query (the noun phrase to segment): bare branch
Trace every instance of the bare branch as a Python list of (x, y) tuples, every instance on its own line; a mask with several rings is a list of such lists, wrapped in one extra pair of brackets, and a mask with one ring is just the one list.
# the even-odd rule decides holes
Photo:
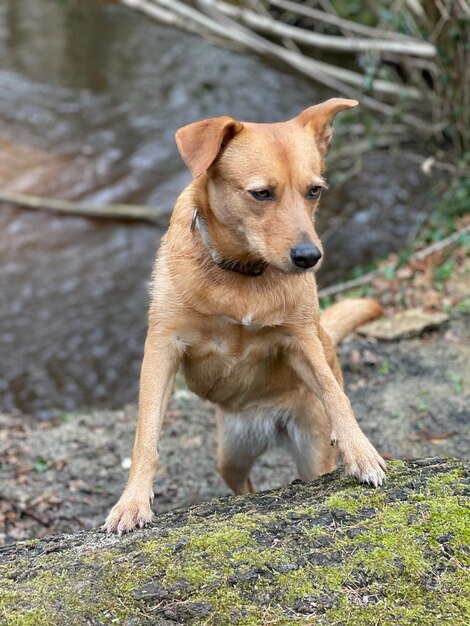
[[(323, 82), (324, 75), (334, 78), (348, 85), (352, 85), (364, 89), (364, 77), (359, 73), (311, 58), (296, 52), (289, 50), (253, 33), (226, 16), (224, 34), (235, 35), (249, 47), (261, 54), (269, 54), (285, 62), (313, 79)], [(397, 85), (381, 79), (373, 80), (372, 88), (374, 92), (387, 94), (394, 97), (399, 97), (400, 93), (412, 99), (420, 99), (422, 96), (418, 89), (402, 86), (397, 90)], [(225, 15), (217, 8), (218, 0), (198, 0), (197, 4), (212, 14)], [(170, 4), (175, 7), (181, 3), (174, 0), (153, 0), (159, 3)]]
[(327, 50), (332, 50), (342, 52), (368, 52), (372, 53), (385, 52), (430, 58), (436, 57), (436, 48), (431, 44), (421, 41), (370, 39), (364, 39), (321, 34), (296, 26), (288, 25), (245, 8), (241, 8), (220, 0), (206, 0), (207, 3), (226, 15), (240, 21), (254, 30), (278, 37), (287, 37), (298, 43)]
[[(389, 269), (396, 267), (396, 263), (392, 262), (382, 267), (351, 280), (319, 290), (318, 294), (320, 298), (329, 297), (362, 286), (369, 284), (376, 277), (383, 274)], [(424, 248), (410, 256), (409, 260), (414, 261), (421, 260), (435, 253), (445, 249), (453, 245), (463, 237), (470, 233), (470, 224), (442, 240)]]
[(354, 33), (354, 32), (371, 37), (379, 37), (397, 40), (405, 40), (415, 41), (415, 39), (403, 34), (374, 27), (370, 27), (350, 20), (345, 19), (328, 12), (310, 7), (300, 3), (289, 0), (269, 0), (269, 4), (302, 16), (308, 17), (321, 22), (335, 26), (342, 30)]
[(32, 195), (9, 192), (0, 192), (0, 202), (12, 204), (34, 209), (39, 209), (71, 215), (77, 215), (94, 218), (133, 221), (144, 221), (152, 223), (156, 225), (167, 226), (171, 211), (164, 211), (144, 206), (121, 204), (111, 204), (98, 206), (89, 204), (64, 200), (49, 198), (45, 198)]

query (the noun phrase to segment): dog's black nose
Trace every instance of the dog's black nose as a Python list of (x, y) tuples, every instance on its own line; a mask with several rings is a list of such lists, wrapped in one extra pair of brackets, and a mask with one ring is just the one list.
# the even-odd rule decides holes
[(317, 262), (321, 259), (322, 255), (319, 249), (312, 243), (301, 243), (291, 248), (290, 252), (290, 256), (294, 264), (298, 267), (306, 269), (315, 266)]

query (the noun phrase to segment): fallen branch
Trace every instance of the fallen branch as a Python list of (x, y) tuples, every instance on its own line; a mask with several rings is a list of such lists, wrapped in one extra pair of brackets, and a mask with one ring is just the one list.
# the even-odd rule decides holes
[[(255, 33), (218, 11), (210, 0), (198, 0), (198, 5), (204, 8), (206, 15), (178, 0), (120, 0), (121, 4), (140, 11), (152, 18), (170, 25), (175, 25), (204, 37), (208, 40), (232, 49), (236, 46), (237, 51), (250, 52), (279, 60), (305, 76), (318, 82), (347, 97), (357, 98), (357, 89), (363, 90), (365, 78), (362, 74), (307, 57), (295, 50), (290, 50)], [(413, 100), (421, 98), (420, 92), (413, 87), (397, 86), (389, 81), (377, 79), (373, 81), (372, 90), (378, 94), (383, 93), (395, 98), (406, 96)], [(361, 102), (363, 106), (389, 116), (396, 115), (396, 108), (392, 105), (382, 102), (370, 95), (361, 95)], [(401, 113), (401, 119), (418, 130), (429, 134), (429, 124), (415, 115), (408, 113)], [(171, 21), (169, 14), (175, 15), (175, 19)], [(214, 14), (216, 20), (208, 16)], [(161, 9), (163, 18), (158, 14)]]
[(410, 261), (417, 261), (427, 257), (446, 248), (451, 246), (464, 236), (470, 233), (470, 225), (469, 225), (455, 232), (451, 235), (446, 238), (431, 245), (417, 252), (410, 256)]
[(144, 0), (119, 0), (120, 3), (132, 9), (140, 11), (166, 25), (183, 29), (192, 32), (201, 36), (206, 36), (208, 33), (204, 29), (202, 30), (192, 22), (187, 20), (184, 16), (174, 12), (157, 6), (152, 1)]
[[(346, 88), (350, 85), (363, 89), (365, 80), (362, 74), (311, 58), (272, 42), (254, 33), (249, 29), (221, 13), (213, 0), (198, 0), (197, 4), (204, 9), (205, 13), (195, 9), (178, 0), (153, 0), (149, 2), (145, 0), (120, 0), (122, 4), (140, 10), (155, 19), (161, 20), (154, 10), (156, 6), (164, 10), (165, 15), (170, 12), (178, 15), (179, 19), (175, 23), (192, 32), (197, 32), (203, 36), (216, 35), (220, 40), (225, 39), (230, 43), (242, 44), (247, 50), (263, 55), (274, 57), (286, 63), (300, 72), (331, 87), (331, 82), (329, 78), (335, 79), (334, 89), (338, 89), (338, 83), (343, 83)], [(413, 87), (401, 86), (399, 90), (395, 84), (386, 80), (377, 79), (372, 82), (372, 91), (394, 97), (401, 97), (406, 96), (412, 99), (421, 99), (421, 93)], [(416, 117), (413, 123), (423, 126), (420, 119)], [(210, 13), (218, 16), (217, 20), (209, 17)], [(390, 107), (389, 113), (393, 113), (393, 107)]]
[(395, 263), (390, 263), (383, 267), (367, 273), (357, 278), (346, 281), (337, 285), (333, 285), (319, 290), (318, 297), (321, 298), (330, 297), (361, 286), (368, 284), (376, 277), (383, 274), (387, 270), (395, 267)]
[[(435, 157), (424, 157), (421, 155), (408, 151), (403, 151), (402, 155), (411, 161), (419, 164), (423, 172), (427, 174), (431, 172), (433, 169), (437, 169), (449, 172), (454, 173), (458, 170), (458, 166), (456, 164), (439, 161), (436, 160)], [(470, 170), (465, 171), (461, 173), (465, 176), (470, 176)]]
[[(362, 74), (308, 57), (292, 50), (288, 50), (254, 33), (220, 11), (215, 0), (197, 0), (197, 4), (210, 14), (217, 15), (219, 21), (212, 20), (214, 28), (220, 33), (222, 24), (224, 34), (233, 37), (258, 54), (272, 56), (286, 63), (307, 76), (330, 86), (326, 78), (332, 78), (342, 82), (347, 90), (349, 85), (363, 89), (365, 80)], [(372, 91), (395, 97), (406, 96), (412, 99), (420, 99), (422, 96), (419, 90), (411, 87), (401, 86), (397, 90), (397, 85), (386, 80), (377, 79), (372, 82)], [(171, 4), (172, 8), (177, 11), (181, 10), (182, 3), (176, 0), (153, 0), (157, 3), (166, 7)], [(422, 125), (422, 121), (416, 118), (417, 123)], [(188, 7), (183, 5), (187, 13)]]
[(375, 38), (361, 38), (326, 35), (295, 26), (285, 24), (270, 17), (266, 17), (248, 9), (239, 7), (220, 0), (206, 0), (215, 8), (229, 17), (239, 20), (247, 26), (257, 31), (278, 37), (287, 37), (298, 43), (327, 50), (342, 52), (367, 52), (371, 53), (384, 52), (390, 52), (401, 55), (402, 54), (427, 58), (432, 58), (436, 56), (436, 50), (435, 46), (426, 42), (411, 40), (387, 40)]
[[(357, 278), (346, 281), (338, 285), (333, 285), (320, 290), (318, 294), (320, 298), (329, 297), (362, 286), (369, 284), (376, 277), (382, 275), (388, 270), (396, 268), (397, 262), (391, 262), (382, 267), (367, 273)], [(451, 246), (464, 236), (470, 233), (470, 225), (465, 227), (440, 241), (430, 245), (415, 253), (409, 257), (409, 261), (419, 261), (437, 252), (439, 252)]]
[(94, 218), (133, 221), (146, 221), (163, 227), (167, 225), (171, 212), (159, 210), (144, 206), (121, 204), (94, 205), (71, 201), (49, 198), (45, 198), (33, 195), (9, 192), (0, 192), (0, 202), (18, 205), (24, 207), (55, 212), (63, 214), (84, 216)]
[(392, 39), (395, 41), (399, 40), (408, 41), (416, 41), (416, 40), (404, 34), (397, 32), (364, 25), (360, 23), (351, 21), (332, 14), (325, 11), (313, 8), (300, 3), (289, 0), (269, 0), (269, 4), (278, 8), (331, 25), (335, 26), (342, 30), (354, 33), (354, 32), (371, 37), (379, 37)]

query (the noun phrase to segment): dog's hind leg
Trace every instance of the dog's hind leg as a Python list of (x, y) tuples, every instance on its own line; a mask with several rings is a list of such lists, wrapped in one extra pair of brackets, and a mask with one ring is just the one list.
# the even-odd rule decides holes
[(309, 481), (318, 476), (333, 471), (336, 467), (337, 451), (330, 445), (329, 426), (325, 412), (321, 403), (315, 396), (312, 395), (307, 408), (303, 407), (301, 414), (290, 418), (286, 424), (286, 432), (287, 436), (286, 447), (296, 464), (299, 477), (304, 481)]
[(219, 472), (229, 487), (237, 494), (255, 493), (255, 489), (249, 475), (252, 467), (257, 458), (265, 451), (274, 435), (274, 427), (273, 420), (267, 415), (254, 415), (230, 413), (225, 413), (218, 407), (216, 412), (218, 439), (217, 459)]

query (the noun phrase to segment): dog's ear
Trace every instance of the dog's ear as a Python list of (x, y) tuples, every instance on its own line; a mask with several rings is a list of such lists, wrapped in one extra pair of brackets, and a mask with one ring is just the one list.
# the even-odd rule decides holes
[(299, 123), (313, 133), (318, 146), (321, 152), (326, 153), (331, 140), (333, 132), (331, 127), (331, 123), (334, 117), (338, 112), (352, 108), (359, 104), (357, 100), (338, 98), (333, 98), (307, 109), (294, 119)]
[(217, 157), (222, 147), (243, 129), (243, 124), (227, 116), (223, 116), (204, 120), (190, 124), (179, 129), (176, 133), (176, 142), (180, 153), (184, 161), (194, 178), (198, 177), (210, 167)]

